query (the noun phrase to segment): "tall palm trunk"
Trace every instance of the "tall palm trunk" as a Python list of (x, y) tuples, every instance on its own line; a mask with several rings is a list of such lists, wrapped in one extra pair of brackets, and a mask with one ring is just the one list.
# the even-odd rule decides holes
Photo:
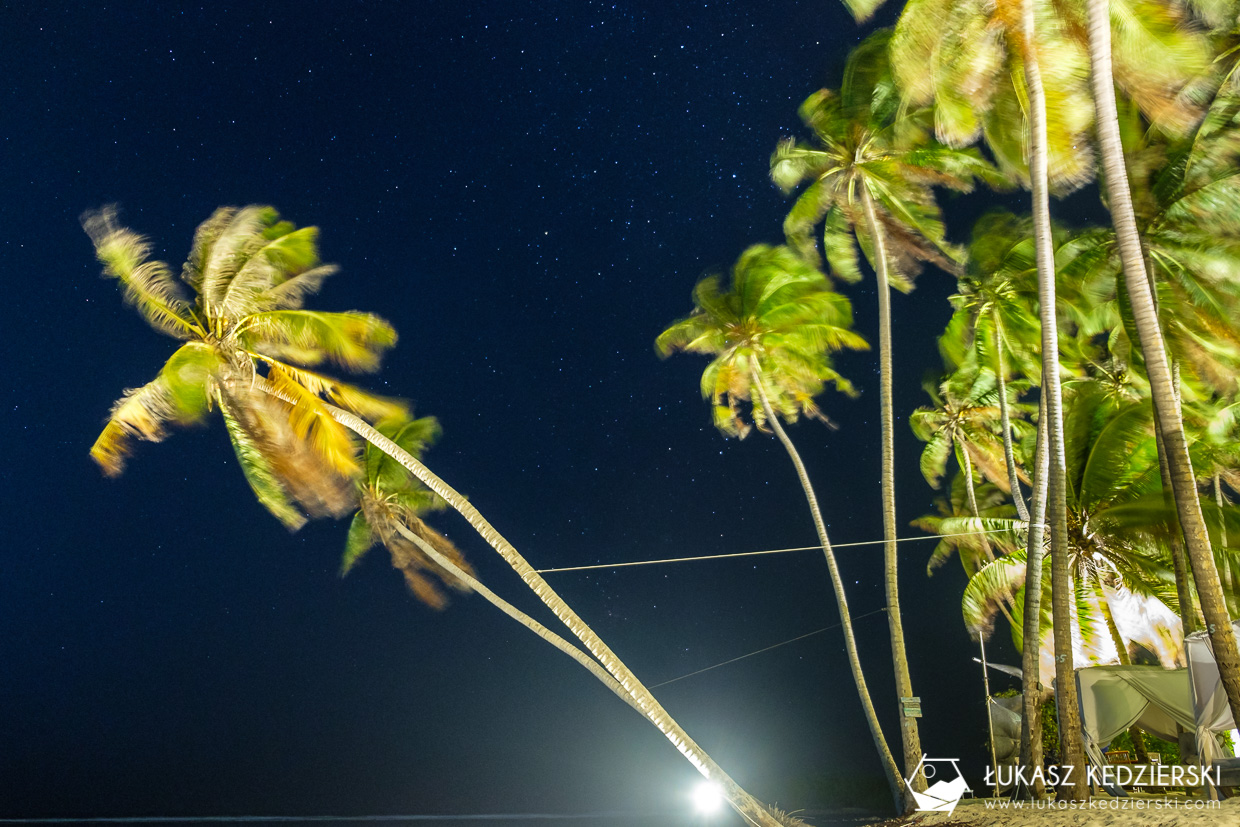
[[(1173, 514), (1170, 520), (1168, 547), (1172, 561), (1183, 636), (1202, 629), (1205, 623), (1201, 618), (1193, 591), (1191, 570), (1185, 555), (1182, 530), (1177, 515)], [(1173, 511), (1173, 485), (1157, 407), (1153, 409), (1155, 441), (1158, 459), (1163, 502), (1169, 511)], [(1145, 269), (1156, 316), (1160, 313), (1158, 298), (1153, 272), (1146, 265)], [(1179, 404), (1179, 374), (1178, 365), (1172, 363), (1172, 378), (1177, 400), (1176, 409), (1182, 414), (1182, 409)]]
[[(981, 518), (974, 485), (972, 463), (969, 456), (967, 445), (962, 438), (957, 444), (960, 454), (961, 470), (965, 479), (967, 504), (974, 518), (980, 522)], [(993, 561), (995, 557), (985, 533), (979, 533), (978, 537), (983, 551), (988, 561)]]
[[(884, 544), (884, 573), (885, 593), (897, 696), (905, 776), (912, 778), (923, 758), (917, 719), (904, 714), (904, 698), (914, 697), (906, 650), (899, 596), (896, 531), (893, 392), (890, 293), (884, 234), (878, 223), (872, 198), (863, 184), (860, 189), (866, 220), (872, 240), (879, 308), (881, 459), (881, 495), (883, 508)], [(918, 771), (911, 783), (918, 792), (927, 788), (923, 775)]]
[(897, 811), (904, 812), (910, 807), (898, 769), (881, 729), (859, 660), (844, 587), (820, 511), (816, 496), (801, 458), (783, 428), (769, 401), (756, 359), (750, 356), (751, 383), (757, 389), (761, 405), (768, 421), (793, 462), (806, 497), (814, 524), (824, 552), (837, 602), (849, 665), (875, 745), (879, 753)]
[(1175, 502), (1206, 628), (1233, 716), (1240, 722), (1240, 651), (1232, 628), (1199, 499), (1171, 373), (1141, 249), (1121, 145), (1111, 62), (1109, 0), (1088, 0), (1091, 85), (1095, 99), (1097, 131), (1110, 209), (1135, 323), (1146, 364), (1158, 426), (1164, 440)]
[[(1193, 592), (1190, 572), (1184, 550), (1183, 537), (1177, 514), (1173, 514), (1170, 519), (1170, 535), (1168, 539), (1168, 546), (1171, 557), (1183, 634), (1187, 635), (1201, 629), (1203, 624)], [(1155, 440), (1158, 458), (1164, 506), (1173, 507), (1173, 488), (1164, 441), (1157, 420), (1157, 411), (1155, 411)]]
[(592, 674), (611, 691), (640, 714), (645, 714), (634, 698), (605, 670), (594, 660), (575, 646), (496, 594), (397, 520), (395, 524), (396, 531), (420, 549), (425, 555), (471, 590), (477, 593), (497, 608), (576, 661)]
[(1048, 193), (1047, 117), (1045, 96), (1038, 63), (1033, 0), (1023, 0), (1024, 54), (1025, 77), (1030, 99), (1030, 180), (1033, 204), (1035, 247), (1041, 322), (1042, 377), (1049, 448), (1048, 473), (1048, 513), (1051, 532), (1053, 633), (1056, 665), (1056, 690), (1062, 764), (1072, 767), (1071, 776), (1056, 792), (1061, 800), (1085, 800), (1089, 792), (1085, 783), (1086, 765), (1080, 727), (1071, 636), (1071, 609), (1072, 597), (1069, 573), (1066, 494), (1067, 488), (1061, 387), (1059, 375), (1056, 288)]
[[(1040, 393), (1039, 414), (1032, 482), (1032, 510), (1028, 533), (1024, 604), (1022, 622), (1022, 694), (1021, 766), (1029, 768), (1041, 767), (1043, 762), (1041, 718), (1043, 695), (1040, 674), (1042, 582), (1045, 534), (1044, 530), (1049, 472), (1049, 447), (1045, 411), (1045, 389)], [(1040, 799), (1046, 794), (1041, 778), (1037, 777), (1030, 792), (1033, 797)]]
[(994, 344), (996, 356), (996, 373), (1000, 403), (1001, 424), (1005, 461), (1011, 494), (1019, 519), (1029, 522), (1030, 514), (1020, 488), (1020, 483), (1014, 456), (1006, 377), (1006, 366), (1004, 362), (998, 310), (992, 306), (992, 326), (994, 330)]
[[(573, 611), (502, 535), (485, 519), (469, 501), (415, 458), (356, 415), (331, 405), (324, 405), (333, 418), (399, 463), (464, 517), (486, 542), (501, 555), (520, 577), (585, 646), (633, 699), (642, 713), (705, 778), (717, 784), (730, 805), (750, 824), (760, 827), (781, 827), (780, 823), (763, 804), (749, 794), (719, 767), (701, 747), (697, 745), (628, 668), (577, 614)], [(292, 403), (293, 399), (280, 393), (266, 379), (256, 378), (254, 384), (259, 390)]]

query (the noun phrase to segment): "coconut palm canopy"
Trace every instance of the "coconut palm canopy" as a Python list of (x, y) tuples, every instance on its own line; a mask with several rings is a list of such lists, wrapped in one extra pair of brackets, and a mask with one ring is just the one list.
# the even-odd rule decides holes
[(756, 403), (750, 359), (755, 360), (775, 413), (791, 423), (801, 416), (824, 418), (815, 400), (829, 384), (848, 395), (854, 392), (852, 384), (835, 370), (828, 354), (843, 349), (866, 349), (866, 341), (851, 330), (852, 317), (850, 301), (832, 289), (824, 275), (785, 246), (755, 245), (744, 252), (733, 268), (729, 283), (714, 275), (699, 282), (693, 292), (695, 312), (667, 328), (656, 340), (656, 348), (663, 357), (679, 350), (714, 357), (701, 376), (701, 394), (712, 403), (715, 426), (728, 435), (746, 436), (750, 420), (762, 428), (767, 417), (761, 406)]
[[(263, 505), (290, 528), (299, 528), (309, 516), (336, 515), (347, 512), (351, 497), (349, 478), (357, 473), (356, 449), (347, 431), (324, 413), (323, 399), (374, 419), (402, 414), (403, 403), (376, 396), (311, 369), (327, 363), (353, 371), (375, 371), (382, 353), (396, 343), (396, 333), (388, 323), (372, 313), (307, 311), (302, 305), (337, 268), (319, 262), (316, 227), (297, 228), (269, 207), (220, 208), (195, 231), (189, 256), (177, 278), (166, 263), (152, 259), (150, 241), (117, 223), (116, 209), (108, 207), (82, 217), (106, 276), (119, 280), (125, 298), (155, 330), (182, 342), (150, 383), (125, 392), (89, 453), (108, 475), (120, 474), (135, 440), (161, 442), (173, 426), (191, 426), (203, 422), (214, 408), (220, 411), (245, 477)], [(259, 374), (296, 402), (290, 403), (254, 389), (252, 379)]]

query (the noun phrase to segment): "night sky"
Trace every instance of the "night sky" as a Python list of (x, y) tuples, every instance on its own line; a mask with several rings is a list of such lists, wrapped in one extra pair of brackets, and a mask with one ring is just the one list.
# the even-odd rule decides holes
[[(86, 455), (114, 399), (151, 378), (174, 347), (123, 304), (115, 283), (102, 279), (78, 214), (117, 201), (123, 223), (153, 238), (157, 255), (179, 269), (195, 226), (221, 204), (269, 203), (298, 224), (320, 226), (322, 257), (343, 267), (309, 307), (377, 311), (402, 334), (369, 388), (411, 399), (445, 429), (427, 464), (464, 494), (539, 568), (813, 545), (816, 537), (792, 466), (773, 437), (724, 440), (697, 393), (702, 357), (656, 358), (653, 337), (688, 310), (695, 280), (730, 265), (749, 243), (777, 243), (787, 201), (767, 180), (768, 157), (779, 137), (797, 132), (796, 105), (820, 85), (837, 83), (846, 52), (863, 35), (836, 0), (760, 3), (481, 1), (460, 3), (6, 4), (0, 15), (0, 193), (4, 544), (0, 548), (0, 817), (283, 814), (684, 812), (696, 772), (661, 735), (573, 663), (473, 595), (437, 614), (416, 602), (378, 548), (344, 581), (337, 575), (346, 526), (320, 521), (291, 536), (253, 500), (219, 423), (139, 447), (123, 478), (106, 480)], [(655, 691), (679, 722), (752, 794), (790, 809), (846, 803), (884, 785), (835, 629)], [(546, 577), (649, 686), (838, 622), (821, 553), (801, 553)], [(923, 700), (923, 747), (933, 756), (963, 757), (979, 788), (986, 733), (980, 674), (958, 607), (964, 576), (954, 563), (927, 580), (923, 569), (934, 541), (902, 545), (904, 607), (914, 686)], [(838, 361), (864, 395), (821, 399), (839, 431), (804, 422), (789, 429), (808, 463), (836, 544), (880, 538), (877, 354), (865, 352)], [(930, 270), (912, 295), (894, 297), (899, 525), (932, 508), (906, 414), (924, 401), (919, 380), (939, 362), (933, 339), (947, 320), (951, 280)], [(553, 618), (460, 517), (443, 513), (431, 522), (460, 544), (486, 584), (551, 625)], [(885, 617), (857, 620), (860, 653), (890, 742), (899, 751)], [(839, 550), (854, 616), (881, 608), (880, 546)], [(877, 341), (873, 284), (849, 287), (862, 333)], [(965, 236), (977, 199), (945, 201), (953, 236)], [(995, 638), (999, 659), (1015, 662), (1005, 632)]]

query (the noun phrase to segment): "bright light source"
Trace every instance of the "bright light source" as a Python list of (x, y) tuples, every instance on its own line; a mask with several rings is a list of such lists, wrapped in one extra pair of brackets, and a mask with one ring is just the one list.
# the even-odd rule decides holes
[(722, 790), (716, 784), (709, 782), (702, 782), (694, 789), (693, 798), (696, 810), (702, 815), (709, 815), (719, 812), (722, 808), (724, 801)]

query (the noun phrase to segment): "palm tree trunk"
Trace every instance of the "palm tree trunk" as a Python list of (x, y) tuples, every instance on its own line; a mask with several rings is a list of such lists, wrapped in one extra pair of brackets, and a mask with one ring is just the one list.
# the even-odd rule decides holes
[(881, 488), (884, 534), (884, 581), (889, 629), (897, 694), (905, 777), (912, 777), (913, 788), (920, 792), (926, 788), (926, 780), (917, 769), (923, 757), (917, 719), (904, 714), (904, 698), (914, 697), (906, 650), (899, 596), (896, 533), (893, 391), (890, 294), (884, 233), (878, 223), (873, 201), (864, 183), (860, 188), (866, 220), (873, 244), (874, 260), (879, 308), (880, 406), (881, 438)]
[[(1042, 766), (1043, 756), (1041, 717), (1044, 691), (1040, 681), (1041, 624), (1042, 582), (1049, 455), (1049, 447), (1045, 411), (1045, 390), (1040, 395), (1038, 426), (1032, 483), (1032, 511), (1028, 532), (1023, 620), (1022, 661), (1022, 702), (1021, 765), (1031, 770)], [(1046, 793), (1040, 776), (1035, 778), (1031, 796), (1040, 800)]]
[(1014, 455), (1006, 380), (1006, 368), (1004, 361), (1000, 331), (998, 310), (992, 307), (992, 326), (994, 330), (994, 344), (996, 355), (996, 375), (1000, 402), (1001, 424), (1005, 459), (1011, 495), (1019, 518), (1024, 521), (1029, 522), (1030, 514), (1021, 491)]
[(1033, 0), (1023, 0), (1024, 66), (1030, 101), (1030, 171), (1041, 326), (1042, 377), (1049, 448), (1048, 477), (1049, 506), (1047, 510), (1051, 532), (1053, 632), (1056, 664), (1056, 690), (1062, 764), (1071, 768), (1070, 783), (1061, 784), (1056, 794), (1062, 800), (1086, 800), (1088, 793), (1085, 777), (1087, 769), (1081, 735), (1071, 637), (1071, 589), (1069, 574), (1066, 495), (1067, 491), (1061, 389), (1059, 376), (1056, 289), (1048, 191), (1047, 118), (1045, 96), (1037, 57)]
[(904, 786), (894, 759), (881, 729), (859, 660), (845, 592), (838, 568), (814, 491), (800, 456), (780, 423), (777, 415), (770, 405), (756, 360), (750, 356), (750, 367), (753, 386), (757, 389), (762, 407), (767, 419), (794, 464), (809, 506), (814, 524), (824, 552), (837, 602), (849, 665), (875, 745), (879, 753), (897, 811), (902, 813), (910, 809), (910, 797), (905, 795)]
[(1240, 652), (1228, 613), (1199, 499), (1169, 365), (1145, 268), (1120, 139), (1111, 60), (1109, 0), (1088, 0), (1091, 83), (1095, 99), (1097, 132), (1108, 198), (1135, 323), (1146, 364), (1159, 429), (1163, 434), (1176, 506), (1203, 615), (1229, 704), (1235, 720), (1240, 721)]
[(1223, 518), (1223, 511), (1225, 503), (1225, 499), (1222, 492), (1221, 481), (1221, 473), (1216, 469), (1212, 477), (1212, 484), (1215, 501), (1220, 517), (1219, 524), (1221, 545), (1225, 548), (1230, 546), (1226, 524), (1226, 522)]
[[(961, 441), (956, 444), (960, 452), (962, 471), (965, 478), (967, 501), (973, 517), (980, 522), (980, 511), (977, 503), (972, 473), (972, 464), (969, 457), (968, 448), (965, 442)], [(984, 554), (989, 561), (996, 560), (985, 533), (979, 533), (978, 537)]]
[(606, 687), (640, 714), (645, 714), (633, 697), (605, 670), (594, 660), (578, 648), (496, 594), (397, 520), (394, 524), (397, 532), (420, 549), (426, 556), (457, 579), (462, 584), (480, 595), (503, 612), (576, 661), (590, 672)]
[[(1168, 547), (1172, 562), (1182, 627), (1182, 634), (1186, 636), (1204, 627), (1193, 591), (1191, 571), (1185, 556), (1182, 531), (1177, 514), (1172, 514), (1170, 521)], [(1173, 510), (1173, 485), (1157, 409), (1153, 409), (1155, 441), (1158, 459), (1163, 501), (1169, 511)], [(1145, 268), (1156, 315), (1160, 313), (1157, 291), (1153, 273), (1143, 257)], [(1176, 390), (1177, 410), (1182, 412), (1179, 402), (1179, 366), (1172, 363), (1173, 386)]]
[[(356, 415), (332, 405), (324, 404), (332, 417), (399, 463), (464, 517), (486, 542), (500, 554), (521, 578), (598, 660), (634, 700), (642, 713), (705, 778), (717, 784), (730, 805), (750, 824), (760, 827), (781, 827), (779, 822), (763, 804), (749, 794), (719, 767), (701, 747), (697, 745), (628, 668), (575, 612), (554, 591), (517, 551), (477, 510), (470, 502), (412, 456)], [(255, 377), (254, 386), (266, 393), (293, 404), (292, 399), (278, 392), (263, 378)]]
[[(1177, 515), (1173, 514), (1170, 519), (1170, 533), (1168, 539), (1169, 552), (1171, 557), (1183, 634), (1187, 635), (1201, 629), (1204, 625), (1194, 597), (1190, 573), (1185, 555), (1182, 532)], [(1169, 507), (1173, 505), (1173, 489), (1164, 441), (1158, 423), (1157, 411), (1155, 409), (1155, 440), (1158, 458), (1164, 505)]]

